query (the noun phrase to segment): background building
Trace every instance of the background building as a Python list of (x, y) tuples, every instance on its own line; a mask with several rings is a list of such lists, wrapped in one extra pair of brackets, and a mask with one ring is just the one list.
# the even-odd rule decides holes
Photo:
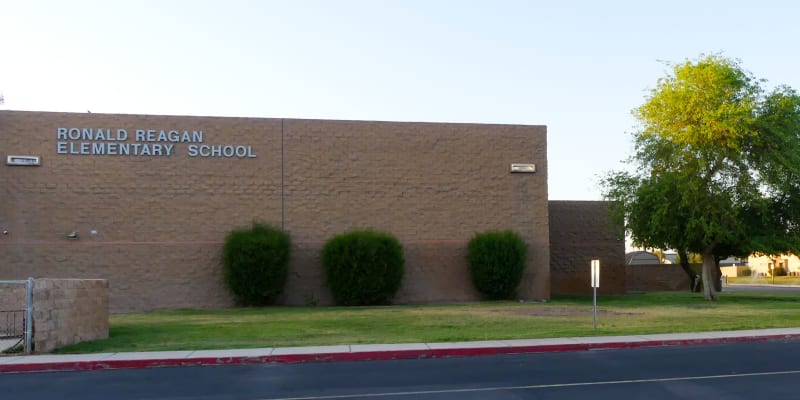
[(788, 275), (795, 276), (800, 275), (800, 258), (791, 254), (776, 255), (778, 256), (751, 255), (747, 260), (746, 264), (752, 271), (752, 276), (771, 276), (771, 272), (774, 267), (780, 267), (785, 269)]

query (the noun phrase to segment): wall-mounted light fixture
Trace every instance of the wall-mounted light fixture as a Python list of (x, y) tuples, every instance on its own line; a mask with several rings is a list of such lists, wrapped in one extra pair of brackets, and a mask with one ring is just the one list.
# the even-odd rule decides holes
[(78, 237), (78, 233), (75, 231), (73, 231), (67, 234), (66, 233), (66, 238), (71, 239), (77, 239)]
[(12, 155), (7, 156), (7, 160), (6, 164), (12, 166), (37, 166), (41, 165), (41, 158), (38, 156), (30, 156)]
[(7, 229), (3, 229), (2, 232), (3, 235), (8, 235), (10, 233)]
[(534, 173), (536, 172), (536, 168), (535, 164), (512, 163), (510, 168), (510, 172), (515, 173)]

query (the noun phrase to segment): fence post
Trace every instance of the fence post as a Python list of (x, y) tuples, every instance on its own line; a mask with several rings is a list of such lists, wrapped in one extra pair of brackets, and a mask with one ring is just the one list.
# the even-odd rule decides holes
[(33, 308), (33, 293), (34, 279), (30, 276), (27, 281), (26, 288), (26, 304), (25, 333), (24, 342), (25, 352), (29, 354), (32, 350)]

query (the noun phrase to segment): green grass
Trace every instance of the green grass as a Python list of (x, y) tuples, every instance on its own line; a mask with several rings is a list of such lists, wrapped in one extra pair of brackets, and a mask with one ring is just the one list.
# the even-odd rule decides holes
[(557, 297), (546, 303), (490, 302), (452, 305), (365, 307), (284, 307), (165, 311), (137, 314), (112, 315), (109, 339), (79, 344), (60, 349), (57, 353), (78, 353), (272, 347), (347, 344), (431, 342), (637, 334), (789, 327), (800, 327), (800, 295), (755, 293), (722, 293), (718, 302), (705, 302), (699, 293), (664, 292), (638, 295), (602, 296), (598, 298), (598, 330), (592, 330), (592, 300), (591, 296)]
[(800, 285), (800, 277), (791, 276), (776, 276), (773, 281), (773, 277), (759, 277), (751, 276), (749, 277), (728, 277), (728, 283), (743, 284), (765, 284), (786, 285)]

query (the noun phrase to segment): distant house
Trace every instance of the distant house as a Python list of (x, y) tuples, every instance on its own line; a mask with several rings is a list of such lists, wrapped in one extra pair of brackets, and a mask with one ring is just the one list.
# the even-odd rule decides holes
[(628, 265), (656, 264), (660, 264), (660, 258), (655, 254), (650, 252), (644, 251), (635, 251), (633, 252), (626, 253), (625, 258), (625, 264)]
[(722, 267), (727, 267), (731, 266), (735, 267), (740, 266), (747, 266), (748, 264), (748, 260), (734, 257), (728, 257), (728, 258), (721, 260), (720, 259), (719, 266)]
[[(734, 257), (729, 257), (725, 259), (719, 261), (720, 270), (723, 276), (730, 277), (736, 277), (743, 276), (743, 271), (748, 269), (748, 260)], [(758, 273), (754, 271), (753, 275), (758, 276)]]
[(770, 276), (771, 269), (775, 267), (781, 267), (785, 269), (789, 275), (794, 276), (800, 275), (800, 259), (798, 256), (790, 254), (784, 254), (777, 256), (757, 256), (751, 255), (747, 260), (750, 268), (753, 272), (753, 275), (762, 276)]

